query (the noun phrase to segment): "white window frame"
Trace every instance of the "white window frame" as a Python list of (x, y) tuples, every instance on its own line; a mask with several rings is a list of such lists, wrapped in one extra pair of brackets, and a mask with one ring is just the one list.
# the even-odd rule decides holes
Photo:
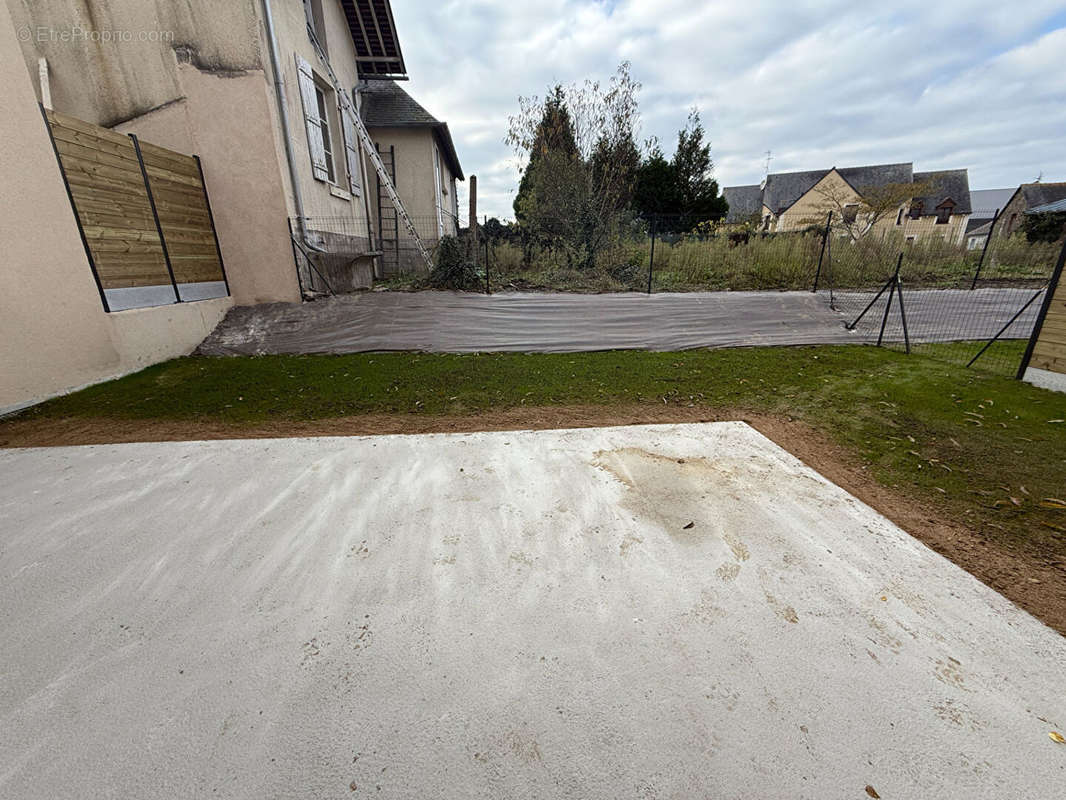
[(319, 128), (321, 133), (322, 143), (327, 176), (325, 181), (336, 186), (336, 164), (334, 156), (334, 138), (330, 129), (329, 106), (326, 94), (328, 90), (316, 82), (314, 88), (316, 103), (316, 111), (318, 115)]
[(436, 214), (437, 218), (438, 239), (443, 238), (444, 232), (442, 199), (442, 174), (439, 150), (435, 142), (433, 148), (434, 177), (435, 197)]

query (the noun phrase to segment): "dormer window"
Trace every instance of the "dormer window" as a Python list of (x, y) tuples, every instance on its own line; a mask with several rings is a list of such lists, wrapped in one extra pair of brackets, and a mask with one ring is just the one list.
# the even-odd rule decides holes
[(914, 201), (910, 207), (908, 215), (912, 220), (916, 220), (921, 217), (923, 210), (923, 203), (920, 201)]
[(945, 201), (936, 208), (937, 214), (936, 224), (948, 224), (950, 217), (953, 212), (954, 204), (950, 199)]

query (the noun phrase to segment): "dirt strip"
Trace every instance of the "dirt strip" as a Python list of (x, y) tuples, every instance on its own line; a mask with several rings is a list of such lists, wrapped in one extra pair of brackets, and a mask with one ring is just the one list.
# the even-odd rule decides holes
[(890, 488), (874, 480), (854, 454), (803, 422), (779, 415), (753, 414), (745, 410), (636, 406), (559, 406), (520, 408), (487, 412), (474, 416), (426, 416), (407, 414), (376, 414), (307, 421), (282, 420), (251, 425), (209, 421), (152, 421), (97, 419), (13, 419), (0, 424), (0, 447), (38, 447), (160, 441), (435, 433), (609, 426), (639, 424), (743, 420), (919, 539), (1066, 636), (1066, 566), (1028, 548), (1012, 548), (951, 518), (949, 514), (903, 488)]

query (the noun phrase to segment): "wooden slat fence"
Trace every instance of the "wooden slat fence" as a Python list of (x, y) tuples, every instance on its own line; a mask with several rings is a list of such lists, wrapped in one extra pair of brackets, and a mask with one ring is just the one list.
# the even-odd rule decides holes
[(160, 304), (229, 294), (199, 159), (47, 109), (43, 110), (89, 258), (107, 310)]
[(1031, 339), (1027, 353), (1019, 373), (1020, 378), (1028, 366), (1066, 375), (1066, 283), (1063, 279), (1063, 271), (1066, 264), (1066, 243), (1065, 241), (1048, 289), (1049, 294), (1043, 306)]

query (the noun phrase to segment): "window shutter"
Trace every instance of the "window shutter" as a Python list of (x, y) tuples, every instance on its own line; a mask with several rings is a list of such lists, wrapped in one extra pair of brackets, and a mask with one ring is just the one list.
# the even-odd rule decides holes
[(328, 172), (326, 167), (324, 142), (318, 112), (313, 74), (310, 64), (297, 53), (295, 56), (298, 72), (299, 85), (303, 108), (313, 175), (316, 180), (328, 181)]
[(303, 2), (308, 30), (310, 32), (314, 32), (317, 36), (317, 32), (315, 29), (315, 24), (313, 12), (313, 8), (311, 0), (303, 0)]
[(353, 196), (359, 197), (361, 192), (361, 168), (354, 121), (352, 113), (348, 108), (340, 107), (342, 122), (342, 132), (344, 143), (349, 186)]

